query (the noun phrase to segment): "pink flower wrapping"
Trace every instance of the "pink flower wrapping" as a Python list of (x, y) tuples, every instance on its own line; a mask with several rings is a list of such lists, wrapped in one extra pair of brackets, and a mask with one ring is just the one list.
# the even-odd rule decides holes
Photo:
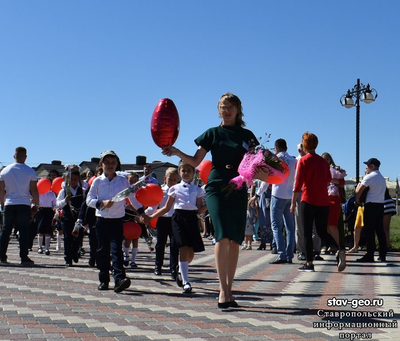
[(288, 174), (286, 171), (288, 168), (286, 164), (282, 161), (277, 158), (275, 154), (271, 153), (269, 150), (262, 148), (258, 148), (256, 152), (252, 151), (248, 151), (244, 156), (238, 168), (239, 176), (232, 179), (228, 182), (237, 189), (242, 187), (244, 182), (248, 188), (252, 185), (254, 179), (255, 173), (258, 167), (267, 168), (269, 169), (268, 183), (274, 184), (278, 184), (282, 182), (287, 178)]
[[(335, 167), (330, 167), (330, 170), (332, 179), (344, 179), (347, 175), (346, 171), (337, 166)], [(337, 185), (333, 183), (330, 183), (328, 187), (328, 195), (331, 196), (339, 196), (339, 189)]]

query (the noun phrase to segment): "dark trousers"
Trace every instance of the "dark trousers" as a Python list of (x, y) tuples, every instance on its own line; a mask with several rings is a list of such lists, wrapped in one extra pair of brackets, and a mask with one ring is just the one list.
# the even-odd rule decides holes
[(306, 254), (306, 258), (307, 262), (312, 262), (314, 257), (313, 246), (313, 238), (312, 240), (313, 227), (314, 221), (316, 228), (318, 234), (321, 239), (321, 243), (324, 244), (326, 239), (327, 230), (329, 213), (329, 206), (315, 206), (302, 201), (300, 204), (300, 213), (303, 219)]
[(64, 238), (64, 256), (66, 263), (67, 263), (71, 264), (73, 259), (79, 258), (78, 257), (78, 251), (80, 246), (79, 241), (79, 239), (73, 236), (72, 233), (74, 226), (74, 222), (71, 220), (61, 220), (61, 224), (63, 232)]
[(123, 223), (122, 218), (114, 219), (107, 219), (98, 217), (96, 221), (96, 226), (95, 226), (98, 244), (97, 253), (97, 263), (99, 271), (99, 279), (100, 283), (109, 283), (110, 279), (110, 259), (112, 263), (114, 281), (116, 282), (126, 277), (125, 271), (123, 265), (123, 253), (122, 249), (123, 235)]
[(28, 258), (29, 240), (29, 223), (31, 219), (30, 205), (5, 205), (3, 213), (3, 227), (1, 231), (0, 238), (0, 260), (7, 260), (7, 251), (10, 239), (11, 232), (15, 225), (17, 225), (19, 233), (20, 257), (22, 259)]
[(156, 255), (155, 265), (158, 269), (162, 268), (164, 260), (165, 249), (168, 236), (170, 237), (170, 262), (169, 264), (171, 272), (176, 270), (178, 263), (178, 258), (179, 250), (176, 246), (172, 231), (172, 219), (169, 217), (159, 217), (157, 223), (157, 242), (155, 247)]
[(38, 223), (35, 215), (30, 221), (29, 226), (29, 249), (32, 249), (33, 247), (34, 240), (37, 234), (38, 227)]
[(366, 233), (367, 243), (367, 256), (373, 257), (376, 249), (375, 236), (375, 232), (377, 236), (379, 244), (379, 254), (381, 258), (386, 256), (387, 251), (386, 238), (384, 231), (383, 224), (384, 204), (378, 203), (366, 203), (364, 210), (364, 228)]
[(90, 255), (90, 259), (94, 261), (96, 261), (97, 257), (97, 251), (98, 245), (96, 231), (95, 227), (94, 226), (89, 228), (89, 239)]

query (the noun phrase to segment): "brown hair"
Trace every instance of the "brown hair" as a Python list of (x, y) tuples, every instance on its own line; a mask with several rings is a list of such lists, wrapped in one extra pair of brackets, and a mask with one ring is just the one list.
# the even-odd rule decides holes
[(166, 177), (170, 175), (171, 174), (175, 174), (179, 176), (178, 169), (174, 167), (170, 167), (166, 169), (165, 175)]
[(220, 99), (217, 107), (219, 111), (219, 109), (221, 104), (225, 101), (227, 101), (233, 105), (237, 107), (238, 112), (236, 116), (236, 122), (235, 120), (236, 125), (243, 127), (245, 126), (245, 122), (243, 120), (243, 115), (244, 117), (241, 101), (237, 96), (229, 92), (228, 92), (224, 94), (223, 94)]
[(321, 154), (321, 157), (325, 159), (327, 158), (330, 160), (328, 161), (332, 167), (335, 167), (336, 166), (332, 157), (330, 154), (331, 153), (325, 152)]
[(316, 149), (318, 145), (318, 139), (316, 135), (312, 133), (306, 132), (305, 132), (302, 137), (302, 140), (303, 148), (307, 151)]
[(195, 167), (191, 166), (190, 164), (186, 162), (182, 159), (181, 159), (178, 164), (178, 171), (180, 171), (183, 166), (186, 165), (187, 165), (193, 168), (193, 172), (195, 172)]

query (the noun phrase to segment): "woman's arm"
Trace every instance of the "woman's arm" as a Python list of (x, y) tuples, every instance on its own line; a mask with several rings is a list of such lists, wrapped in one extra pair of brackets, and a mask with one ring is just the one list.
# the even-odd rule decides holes
[(203, 147), (199, 146), (197, 150), (193, 156), (187, 155), (177, 148), (172, 146), (168, 146), (168, 147), (163, 148), (162, 152), (164, 155), (171, 156), (175, 155), (190, 165), (194, 167), (197, 167), (204, 158), (207, 153), (207, 152)]
[(299, 195), (299, 192), (293, 192), (292, 194), (292, 198), (291, 202), (290, 211), (292, 214), (292, 215), (296, 215), (295, 214), (297, 203), (297, 199)]

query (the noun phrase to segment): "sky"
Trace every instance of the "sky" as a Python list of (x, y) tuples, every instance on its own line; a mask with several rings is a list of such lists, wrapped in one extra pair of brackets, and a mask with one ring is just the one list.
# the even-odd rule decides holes
[(400, 176), (399, 121), (400, 20), (400, 0), (377, 1), (265, 0), (142, 1), (130, 0), (107, 1), (95, 0), (42, 1), (0, 0), (0, 109), (1, 129), (0, 166), (12, 163), (15, 147), (22, 145), (28, 149), (27, 164), (32, 167), (59, 159), (64, 164), (77, 164), (99, 156), (102, 151), (112, 148), (119, 156), (122, 163), (135, 163), (138, 155), (146, 156), (148, 162), (157, 161), (178, 163), (178, 157), (165, 157), (152, 140), (150, 129), (151, 118), (158, 101), (163, 98), (171, 98), (177, 107), (180, 119), (180, 131), (175, 146), (190, 155), (196, 152), (194, 140), (208, 128), (219, 125), (217, 103), (223, 93), (232, 92), (241, 98), (246, 125), (258, 138), (271, 133), (269, 142), (263, 140), (265, 147), (273, 147), (275, 139), (283, 138), (287, 141), (289, 154), (297, 155), (296, 146), (305, 130), (316, 134), (319, 139), (318, 153), (329, 152), (336, 163), (347, 171), (349, 179), (356, 175), (356, 108), (346, 109), (340, 105), (340, 98), (360, 80), (364, 85), (368, 84), (378, 92), (377, 100), (370, 104), (360, 103), (360, 175), (364, 168), (363, 161), (376, 156), (381, 162), (381, 173), (392, 181)]

